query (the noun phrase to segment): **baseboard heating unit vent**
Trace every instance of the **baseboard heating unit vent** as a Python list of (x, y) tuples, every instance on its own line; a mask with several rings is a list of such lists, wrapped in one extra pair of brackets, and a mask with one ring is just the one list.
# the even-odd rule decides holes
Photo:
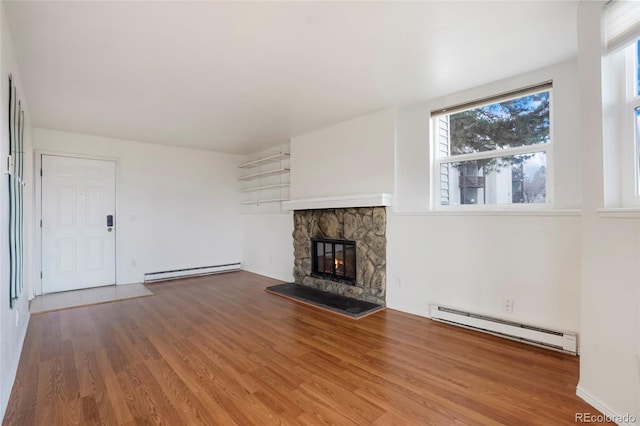
[(435, 305), (430, 305), (430, 314), (432, 319), (441, 322), (463, 327), (522, 342), (554, 350), (577, 355), (577, 333), (552, 330), (471, 313)]
[(217, 273), (228, 272), (240, 270), (242, 266), (242, 262), (233, 263), (211, 266), (198, 267), (157, 272), (145, 273), (144, 278), (144, 283), (190, 277), (214, 274)]

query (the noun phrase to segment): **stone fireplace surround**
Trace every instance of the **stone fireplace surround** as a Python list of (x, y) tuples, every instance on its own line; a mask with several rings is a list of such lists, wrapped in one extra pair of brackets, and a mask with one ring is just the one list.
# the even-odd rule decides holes
[[(296, 283), (333, 293), (383, 305), (385, 305), (386, 283), (386, 207), (358, 207), (346, 208), (303, 210), (294, 210), (294, 278)], [(356, 281), (355, 285), (312, 276), (311, 238), (341, 239), (356, 241)]]

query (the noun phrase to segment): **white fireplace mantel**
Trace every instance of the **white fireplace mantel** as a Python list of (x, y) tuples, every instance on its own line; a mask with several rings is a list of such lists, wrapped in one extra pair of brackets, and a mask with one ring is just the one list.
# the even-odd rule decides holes
[(391, 206), (392, 196), (386, 193), (375, 193), (371, 194), (358, 194), (354, 195), (298, 199), (283, 202), (282, 207), (286, 210), (306, 210), (319, 209), (342, 208), (368, 207), (387, 206)]

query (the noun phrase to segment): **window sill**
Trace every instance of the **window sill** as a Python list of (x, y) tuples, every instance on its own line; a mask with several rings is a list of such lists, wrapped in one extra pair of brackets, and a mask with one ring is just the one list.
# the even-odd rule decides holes
[(393, 212), (394, 215), (403, 216), (527, 216), (550, 217), (580, 217), (583, 212), (579, 209), (537, 209), (535, 210), (445, 210), (418, 212)]
[(608, 219), (640, 219), (640, 208), (605, 208), (596, 210), (597, 215), (601, 218)]

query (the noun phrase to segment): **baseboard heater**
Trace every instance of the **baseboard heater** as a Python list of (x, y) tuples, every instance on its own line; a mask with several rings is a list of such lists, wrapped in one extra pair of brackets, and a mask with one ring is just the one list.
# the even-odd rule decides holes
[(577, 334), (572, 332), (557, 331), (481, 315), (435, 305), (430, 305), (430, 315), (433, 320), (483, 332), (505, 338), (549, 349), (577, 355)]
[(197, 267), (164, 271), (145, 273), (144, 278), (144, 283), (190, 277), (206, 275), (240, 270), (242, 267), (241, 261), (236, 263), (233, 263), (210, 266)]

